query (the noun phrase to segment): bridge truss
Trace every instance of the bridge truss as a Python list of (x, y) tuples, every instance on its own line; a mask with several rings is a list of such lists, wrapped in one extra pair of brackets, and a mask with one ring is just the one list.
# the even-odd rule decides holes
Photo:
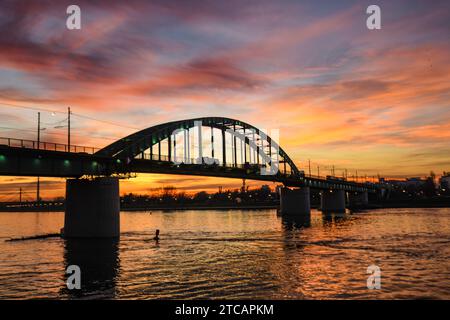
[(172, 162), (178, 164), (195, 164), (239, 168), (244, 168), (248, 170), (259, 170), (262, 175), (275, 175), (279, 174), (300, 177), (301, 173), (295, 164), (277, 142), (268, 135), (266, 130), (261, 130), (247, 123), (234, 119), (219, 117), (204, 117), (170, 122), (151, 127), (132, 134), (111, 144), (97, 152), (96, 155), (110, 157), (129, 162), (133, 159), (137, 159)]

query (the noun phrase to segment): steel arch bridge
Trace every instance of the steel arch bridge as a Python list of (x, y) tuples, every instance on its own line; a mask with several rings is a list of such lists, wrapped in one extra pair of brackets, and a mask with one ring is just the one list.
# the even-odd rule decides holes
[(13, 176), (29, 176), (77, 178), (85, 176), (95, 177), (117, 175), (127, 177), (135, 173), (156, 173), (220, 177), (278, 182), (290, 187), (309, 187), (322, 190), (332, 189), (359, 192), (363, 191), (376, 192), (387, 187), (383, 184), (353, 182), (342, 178), (330, 177), (307, 176), (299, 169), (288, 155), (267, 132), (242, 121), (223, 117), (204, 117), (163, 123), (134, 133), (100, 149), (8, 138), (0, 138), (0, 175)]
[[(247, 170), (259, 170), (262, 175), (288, 175), (292, 177), (300, 177), (301, 173), (293, 161), (274, 139), (269, 136), (265, 130), (261, 130), (245, 122), (233, 119), (221, 117), (204, 117), (170, 122), (151, 127), (132, 134), (111, 144), (97, 152), (96, 155), (111, 157), (129, 162), (133, 159), (143, 159), (159, 161), (167, 161), (183, 165), (190, 164), (219, 166), (220, 167), (243, 168)], [(210, 130), (210, 139), (207, 139), (206, 146), (203, 132), (205, 127)], [(193, 141), (195, 149), (191, 150)], [(210, 156), (206, 156), (205, 149)], [(193, 158), (193, 153), (198, 156)]]

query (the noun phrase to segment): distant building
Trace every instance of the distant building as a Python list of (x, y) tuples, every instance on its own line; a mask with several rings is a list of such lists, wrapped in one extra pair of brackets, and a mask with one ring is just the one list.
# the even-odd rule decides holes
[(405, 183), (407, 187), (419, 187), (425, 184), (426, 183), (426, 179), (422, 179), (418, 177), (413, 177), (415, 178), (407, 178)]
[(397, 186), (401, 188), (412, 188), (410, 187), (418, 188), (422, 186), (426, 183), (426, 179), (422, 179), (418, 177), (415, 177), (411, 178), (407, 178), (404, 180), (387, 180), (383, 179), (383, 183), (388, 183), (392, 185)]
[(440, 177), (439, 182), (440, 188), (443, 190), (450, 190), (450, 173), (448, 172), (444, 172), (442, 176)]

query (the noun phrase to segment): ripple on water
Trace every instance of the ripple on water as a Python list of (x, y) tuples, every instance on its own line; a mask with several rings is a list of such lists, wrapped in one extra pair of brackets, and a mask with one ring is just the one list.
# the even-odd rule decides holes
[[(13, 243), (3, 241), (12, 237), (58, 232), (63, 222), (63, 213), (43, 214), (20, 214), (21, 224), (17, 223), (18, 214), (0, 214), (0, 298), (61, 298), (90, 299), (106, 298), (155, 299), (200, 299), (217, 298), (240, 299), (408, 299), (413, 298), (450, 299), (450, 275), (450, 209), (390, 209), (373, 211), (342, 217), (325, 217), (314, 211), (308, 227), (280, 219), (274, 210), (244, 211), (191, 211), (140, 213), (122, 213), (120, 242), (108, 243), (83, 242), (74, 244), (61, 239), (33, 240)], [(83, 291), (76, 293), (66, 290), (64, 271), (69, 263), (83, 266)], [(366, 286), (368, 265), (379, 265), (382, 273), (382, 290), (368, 290)], [(161, 239), (158, 243), (152, 240), (155, 229), (161, 229)]]

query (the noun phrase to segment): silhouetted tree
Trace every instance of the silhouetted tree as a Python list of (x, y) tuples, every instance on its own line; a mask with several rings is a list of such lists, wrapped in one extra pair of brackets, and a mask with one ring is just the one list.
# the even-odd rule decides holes
[(428, 197), (432, 197), (436, 195), (436, 187), (434, 179), (431, 175), (430, 177), (427, 178), (422, 188), (423, 194)]
[(201, 202), (207, 201), (209, 198), (209, 196), (207, 192), (203, 191), (199, 192), (194, 195), (194, 201)]

